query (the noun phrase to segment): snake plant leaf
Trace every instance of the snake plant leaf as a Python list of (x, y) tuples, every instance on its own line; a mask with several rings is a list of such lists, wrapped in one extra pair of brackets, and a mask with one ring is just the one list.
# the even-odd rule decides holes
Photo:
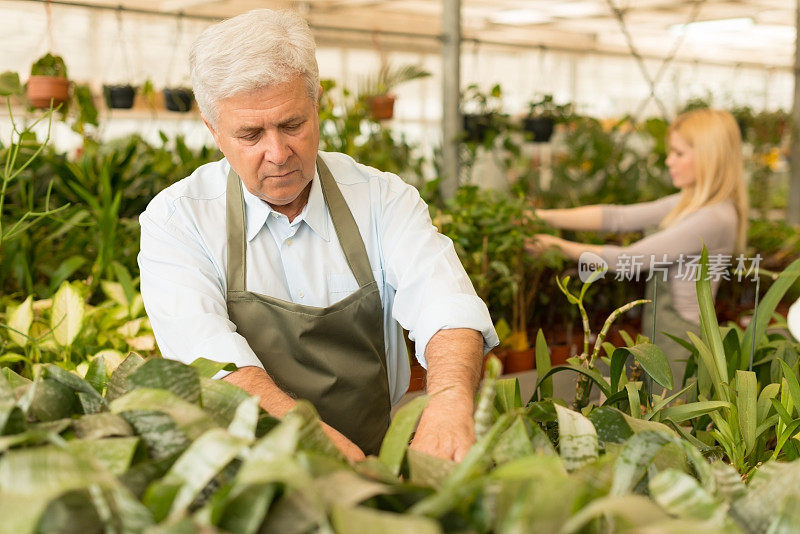
[(730, 515), (749, 532), (765, 533), (773, 521), (781, 512), (790, 496), (798, 494), (797, 481), (800, 476), (800, 461), (796, 460), (788, 463), (768, 462), (763, 464), (753, 477), (748, 491), (745, 496), (733, 502), (730, 509)]
[(150, 458), (157, 460), (168, 458), (180, 453), (188, 447), (190, 442), (186, 434), (169, 415), (157, 411), (147, 410), (128, 410), (119, 414), (134, 430), (135, 434), (139, 436), (145, 444)]
[(525, 424), (521, 417), (517, 417), (509, 428), (500, 437), (495, 447), (492, 452), (493, 458), (497, 465), (501, 465), (522, 457), (528, 456), (534, 454), (534, 448)]
[(418, 396), (399, 409), (393, 418), (382, 443), (378, 457), (395, 475), (399, 474), (409, 444), (410, 438), (423, 411), (429, 400), (429, 396)]
[(33, 319), (33, 296), (29, 295), (22, 303), (14, 309), (8, 317), (8, 331), (9, 339), (17, 345), (24, 348), (29, 342), (28, 336)]
[(36, 420), (44, 422), (71, 417), (74, 414), (79, 412), (79, 406), (73, 390), (60, 382), (47, 378), (37, 380), (35, 387), (35, 394), (29, 409), (29, 413), (34, 416)]
[(585, 464), (592, 461), (598, 457), (598, 439), (596, 430), (591, 421), (579, 413), (555, 404), (558, 419), (559, 441), (559, 449), (560, 455), (568, 471), (572, 471)]
[(747, 492), (747, 488), (742, 480), (741, 476), (735, 468), (727, 463), (719, 460), (714, 462), (710, 466), (716, 492), (728, 502), (734, 501), (744, 496)]
[(341, 460), (345, 460), (343, 455), (322, 428), (318, 413), (314, 407), (310, 402), (303, 400), (299, 400), (289, 413), (283, 418), (299, 418), (302, 422), (301, 436), (298, 445), (299, 449), (321, 453)]
[(177, 361), (160, 358), (151, 358), (129, 375), (127, 381), (130, 390), (141, 388), (157, 389), (169, 391), (189, 403), (195, 404), (199, 402), (201, 389), (198, 371), (192, 367)]
[(105, 399), (110, 402), (127, 393), (129, 389), (128, 381), (128, 377), (145, 362), (144, 358), (132, 351), (119, 365), (110, 377), (107, 387)]
[(89, 486), (89, 492), (91, 500), (109, 532), (132, 533), (143, 531), (155, 522), (149, 510), (125, 487), (120, 485), (110, 488), (103, 488), (96, 486)]
[(97, 356), (90, 361), (85, 379), (99, 394), (103, 393), (108, 382), (108, 375), (106, 371), (106, 363), (103, 356)]
[(170, 517), (177, 518), (186, 511), (188, 507), (211, 480), (249, 444), (249, 440), (234, 436), (223, 429), (216, 428), (208, 431), (195, 440), (189, 447), (178, 459), (163, 479), (157, 485), (175, 486), (179, 488), (170, 507)]
[(766, 534), (791, 534), (800, 531), (800, 496), (796, 493), (788, 496), (781, 511), (770, 524)]
[(408, 449), (409, 474), (410, 482), (416, 485), (435, 488), (441, 488), (444, 482), (452, 472), (456, 464), (451, 460), (436, 457), (414, 449)]
[(736, 401), (739, 420), (739, 427), (745, 446), (745, 455), (752, 451), (756, 441), (757, 415), (757, 398), (758, 390), (756, 374), (750, 371), (736, 370)]
[(226, 502), (218, 523), (219, 528), (225, 531), (246, 534), (255, 534), (259, 529), (267, 513), (268, 507), (275, 497), (278, 489), (277, 484), (262, 484), (260, 485), (253, 485), (236, 497)]
[(53, 337), (57, 343), (63, 347), (70, 346), (82, 328), (85, 311), (85, 304), (84, 300), (80, 294), (70, 283), (65, 281), (61, 285), (53, 298), (51, 314), (51, 325)]
[(649, 527), (656, 523), (668, 520), (669, 516), (658, 506), (646, 497), (638, 495), (613, 495), (591, 502), (568, 520), (560, 530), (560, 534), (573, 534), (585, 531), (588, 524), (596, 518), (612, 516), (616, 519), (624, 521), (626, 525), (637, 527)]
[(228, 432), (232, 435), (247, 440), (252, 443), (255, 439), (255, 436), (259, 413), (259, 397), (249, 397), (241, 402), (237, 408), (233, 419), (228, 427)]
[[(195, 439), (208, 430), (216, 426), (210, 416), (197, 406), (187, 402), (169, 391), (161, 389), (139, 388), (131, 391), (112, 402), (109, 407), (111, 412), (121, 414), (130, 411), (151, 411), (162, 412), (170, 417), (190, 439)], [(135, 426), (127, 417), (128, 422)]]
[(130, 465), (137, 446), (140, 441), (138, 437), (117, 437), (113, 438), (99, 439), (94, 440), (90, 439), (72, 440), (68, 441), (66, 445), (67, 450), (77, 455), (85, 455), (95, 460), (110, 473), (118, 476), (125, 472)]
[(85, 415), (72, 421), (72, 428), (77, 439), (96, 440), (111, 437), (125, 437), (133, 435), (133, 430), (129, 423), (121, 416), (107, 412), (97, 414)]
[(656, 431), (644, 431), (634, 435), (626, 442), (614, 466), (614, 477), (610, 495), (623, 495), (630, 492), (642, 478), (645, 474), (646, 470), (657, 454), (666, 444), (671, 442), (670, 435)]
[(219, 362), (200, 357), (195, 360), (189, 365), (197, 370), (200, 377), (203, 378), (211, 378), (221, 371), (235, 371), (237, 368), (235, 364), (226, 362)]
[(634, 433), (622, 412), (614, 408), (604, 406), (594, 409), (589, 413), (588, 418), (592, 423), (596, 430), (599, 442), (604, 443), (624, 443)]
[(328, 522), (328, 513), (321, 501), (315, 498), (314, 492), (309, 491), (291, 491), (273, 504), (260, 531), (269, 534), (305, 534), (311, 532), (323, 534), (333, 534), (333, 529)]
[(700, 486), (696, 479), (685, 473), (672, 469), (668, 469), (659, 473), (649, 481), (648, 486), (650, 494), (654, 501), (670, 514), (682, 518), (703, 520), (720, 519), (727, 513), (727, 506), (719, 502)]
[(335, 506), (332, 511), (332, 524), (336, 532), (340, 534), (370, 534), (378, 532), (385, 534), (404, 534), (412, 532), (416, 534), (441, 534), (443, 531), (437, 522), (429, 518), (404, 514), (399, 514), (363, 507), (353, 507)]
[(327, 505), (348, 507), (355, 506), (375, 496), (392, 493), (392, 489), (388, 485), (362, 478), (352, 471), (344, 469), (340, 469), (327, 475), (316, 477), (314, 481), (315, 491)]
[(242, 389), (226, 381), (200, 377), (200, 403), (203, 408), (214, 420), (220, 427), (226, 427), (231, 424), (241, 403), (252, 397)]
[[(91, 411), (84, 410), (84, 413), (94, 413), (98, 411), (106, 405), (105, 401), (93, 386), (84, 379), (73, 373), (69, 372), (54, 364), (49, 364), (44, 367), (42, 375), (45, 379), (52, 379), (66, 386), (74, 392), (83, 407), (91, 407)], [(80, 399), (82, 395), (85, 399)]]

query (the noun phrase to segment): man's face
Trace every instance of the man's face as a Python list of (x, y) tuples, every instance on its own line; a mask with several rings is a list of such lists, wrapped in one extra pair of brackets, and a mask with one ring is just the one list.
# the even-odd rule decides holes
[(317, 105), (308, 95), (304, 79), (299, 76), (289, 82), (248, 92), (240, 93), (218, 102), (219, 119), (215, 129), (206, 122), (218, 146), (250, 192), (268, 203), (275, 209), (292, 217), (305, 205), (315, 171), (315, 163), (319, 140)]

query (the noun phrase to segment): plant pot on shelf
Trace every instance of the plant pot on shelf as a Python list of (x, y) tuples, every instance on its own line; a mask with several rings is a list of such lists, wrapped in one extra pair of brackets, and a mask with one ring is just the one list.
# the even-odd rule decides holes
[(425, 368), (417, 362), (414, 362), (410, 368), (410, 377), (409, 386), (407, 391), (419, 391), (425, 388), (426, 377), (427, 373)]
[(368, 98), (368, 102), (371, 118), (374, 120), (387, 120), (393, 118), (394, 105), (396, 98), (394, 95), (386, 94), (384, 95), (373, 95)]
[(103, 93), (107, 107), (111, 109), (129, 109), (133, 107), (136, 90), (132, 85), (103, 85)]
[(506, 353), (504, 369), (503, 372), (509, 374), (527, 371), (533, 369), (535, 360), (533, 347), (521, 350), (508, 349)]
[(187, 112), (191, 110), (194, 99), (191, 89), (185, 88), (163, 88), (164, 103), (167, 110), (178, 112)]
[(67, 102), (69, 98), (69, 89), (70, 83), (68, 79), (64, 77), (36, 75), (31, 75), (28, 80), (26, 92), (29, 103), (33, 108), (49, 108), (52, 100), (54, 107)]
[(552, 117), (541, 116), (539, 117), (527, 117), (523, 119), (523, 129), (533, 135), (533, 142), (538, 143), (544, 143), (549, 142), (554, 131), (555, 121)]

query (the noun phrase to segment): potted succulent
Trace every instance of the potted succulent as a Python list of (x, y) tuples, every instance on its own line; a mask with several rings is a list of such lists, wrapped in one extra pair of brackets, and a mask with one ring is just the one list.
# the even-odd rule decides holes
[(393, 118), (394, 103), (397, 97), (391, 91), (400, 84), (413, 80), (430, 76), (430, 73), (418, 65), (408, 64), (395, 67), (388, 61), (382, 61), (378, 73), (373, 77), (368, 77), (364, 82), (359, 93), (366, 102), (370, 113), (370, 117), (374, 120), (384, 120)]
[(136, 89), (133, 85), (127, 84), (103, 84), (103, 93), (107, 107), (110, 109), (129, 109), (133, 107)]
[(554, 103), (552, 95), (544, 95), (540, 100), (530, 102), (528, 114), (522, 121), (522, 126), (523, 130), (531, 135), (533, 142), (540, 143), (544, 143), (549, 142), (552, 136), (556, 122), (565, 116), (569, 114), (570, 108), (569, 104), (563, 105), (558, 105)]
[(33, 108), (49, 108), (52, 102), (53, 107), (66, 103), (69, 98), (69, 89), (70, 85), (67, 75), (67, 68), (62, 57), (48, 53), (33, 62), (26, 90), (29, 103)]
[(187, 112), (191, 110), (194, 99), (192, 90), (190, 88), (182, 87), (163, 88), (163, 94), (165, 106), (167, 110), (179, 112)]

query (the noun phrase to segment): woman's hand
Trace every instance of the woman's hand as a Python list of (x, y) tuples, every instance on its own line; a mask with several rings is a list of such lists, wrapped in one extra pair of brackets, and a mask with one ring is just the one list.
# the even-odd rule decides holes
[(549, 234), (537, 234), (525, 240), (524, 249), (528, 254), (537, 256), (542, 254), (548, 248), (554, 247), (562, 249), (565, 240)]

